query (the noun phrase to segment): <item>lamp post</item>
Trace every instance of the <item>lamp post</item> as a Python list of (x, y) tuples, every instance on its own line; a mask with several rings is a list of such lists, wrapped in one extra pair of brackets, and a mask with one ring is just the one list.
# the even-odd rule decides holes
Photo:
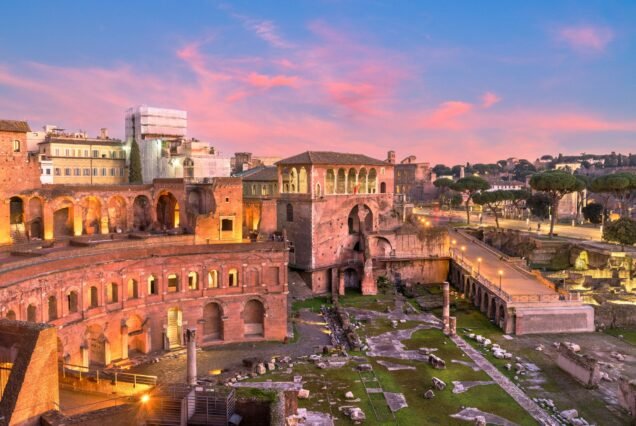
[(502, 280), (503, 270), (499, 270), (498, 272), (499, 278), (499, 291), (501, 295), (502, 289)]
[(464, 260), (464, 253), (466, 249), (466, 246), (461, 246), (461, 251), (462, 255), (461, 259), (463, 263)]
[(454, 238), (451, 242), (451, 247), (449, 248), (449, 252), (450, 252), (452, 256), (454, 253), (455, 246), (457, 242)]
[(479, 256), (477, 259), (478, 267), (478, 269), (477, 274), (480, 275), (480, 268), (482, 260), (481, 256), (480, 258)]

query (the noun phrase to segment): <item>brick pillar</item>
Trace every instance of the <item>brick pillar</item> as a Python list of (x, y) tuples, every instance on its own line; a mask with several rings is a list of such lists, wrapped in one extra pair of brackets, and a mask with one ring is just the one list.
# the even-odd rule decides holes
[(78, 236), (82, 235), (83, 228), (82, 219), (82, 209), (80, 205), (78, 204), (74, 204), (73, 207), (73, 217), (74, 227), (73, 225), (74, 232), (74, 236)]
[(345, 294), (345, 280), (344, 273), (343, 271), (339, 271), (339, 281), (338, 294), (342, 296), (346, 295)]
[(43, 235), (45, 240), (52, 240), (54, 237), (54, 213), (50, 207), (46, 205), (43, 205)]
[(121, 329), (121, 359), (128, 359), (129, 354), (128, 353), (129, 336), (128, 331), (128, 327), (125, 322), (125, 321), (122, 320)]
[(361, 286), (361, 291), (363, 295), (377, 295), (377, 286), (375, 281), (373, 277), (373, 270), (372, 259), (370, 258), (365, 261), (364, 270), (364, 274)]
[(448, 281), (443, 282), (443, 312), (442, 314), (444, 327), (443, 332), (448, 335), (450, 331), (449, 327), (450, 321), (450, 285)]
[(197, 376), (196, 353), (196, 328), (186, 328), (185, 338), (187, 347), (187, 385), (197, 385)]
[(455, 316), (450, 316), (449, 319), (449, 336), (456, 336), (457, 332), (456, 331), (456, 326), (457, 320)]
[(144, 339), (144, 353), (147, 354), (151, 352), (152, 351), (151, 338), (151, 330), (149, 326), (145, 331), (143, 335)]
[(11, 243), (12, 239), (10, 233), (10, 203), (9, 198), (5, 200), (0, 200), (0, 244)]
[(88, 348), (84, 345), (83, 345), (81, 346), (80, 347), (80, 355), (81, 359), (80, 362), (82, 367), (88, 368), (89, 366), (89, 352)]

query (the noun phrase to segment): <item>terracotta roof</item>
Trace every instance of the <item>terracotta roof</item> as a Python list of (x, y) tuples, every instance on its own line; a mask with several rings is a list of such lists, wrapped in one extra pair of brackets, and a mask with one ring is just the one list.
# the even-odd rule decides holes
[(341, 153), (337, 152), (317, 151), (306, 151), (306, 152), (284, 159), (275, 164), (279, 165), (307, 164), (340, 165), (388, 165), (389, 163), (361, 154)]
[(253, 168), (239, 174), (236, 176), (242, 177), (244, 181), (278, 181), (278, 170), (276, 166), (258, 166), (260, 167)]
[(30, 132), (31, 130), (27, 122), (25, 121), (8, 120), (4, 120), (0, 119), (0, 131), (13, 132)]

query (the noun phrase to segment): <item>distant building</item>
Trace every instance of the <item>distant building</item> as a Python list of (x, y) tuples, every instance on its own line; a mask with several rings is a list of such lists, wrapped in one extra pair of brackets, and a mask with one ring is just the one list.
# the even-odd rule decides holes
[(38, 153), (40, 161), (41, 174), (40, 179), (42, 184), (122, 184), (128, 181), (128, 176), (126, 164), (126, 151), (122, 140), (108, 138), (107, 129), (102, 129), (100, 137), (91, 138), (84, 132), (66, 133), (59, 129), (53, 127), (45, 136), (43, 141), (38, 143)]
[(516, 181), (491, 180), (489, 183), (491, 187), (488, 191), (505, 190), (509, 191), (510, 190), (519, 190), (524, 188), (527, 186), (524, 182)]
[(225, 177), (230, 176), (230, 160), (221, 156), (210, 144), (194, 139), (186, 139), (187, 131), (187, 112), (182, 110), (151, 107), (143, 105), (129, 109), (126, 113), (125, 124), (125, 136), (128, 144), (135, 140), (139, 146), (141, 158), (143, 182), (149, 183), (158, 178), (184, 178), (192, 180), (203, 180), (213, 177)]
[[(425, 201), (425, 194), (431, 192), (432, 187), (432, 170), (429, 163), (425, 162), (416, 162), (416, 157), (412, 155), (402, 160), (399, 164), (395, 164), (395, 194), (403, 194), (409, 202)], [(395, 153), (390, 151), (388, 157), (389, 162), (395, 158)]]
[(235, 175), (242, 178), (243, 186), (243, 225), (246, 233), (253, 232), (264, 234), (269, 234), (277, 230), (276, 205), (276, 200), (280, 195), (278, 183), (278, 170), (276, 166), (258, 166)]
[(273, 166), (277, 162), (281, 160), (281, 157), (267, 156), (269, 157), (261, 156), (253, 156), (253, 154), (249, 152), (237, 152), (231, 160), (232, 175), (237, 175), (245, 171), (261, 166)]

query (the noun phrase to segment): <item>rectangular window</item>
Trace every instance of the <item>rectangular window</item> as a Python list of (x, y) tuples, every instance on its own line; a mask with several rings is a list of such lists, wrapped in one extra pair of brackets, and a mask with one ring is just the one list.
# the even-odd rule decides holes
[(54, 171), (55, 176), (60, 176), (61, 174), (61, 169), (59, 168), (55, 168)]
[(123, 177), (125, 176), (125, 168), (120, 168), (120, 176)]
[(107, 174), (106, 168), (102, 168), (101, 171), (101, 176), (105, 177)]
[(20, 141), (18, 140), (14, 140), (13, 145), (13, 152), (20, 152)]
[(221, 224), (221, 230), (224, 231), (233, 231), (233, 220), (231, 219), (222, 219)]
[(70, 156), (70, 151), (69, 149), (65, 149), (65, 156), (68, 157)]
[(88, 168), (84, 168), (83, 171), (83, 175), (86, 176), (90, 176), (90, 169)]
[(55, 156), (59, 156), (59, 148), (55, 148)]
[(84, 150), (84, 157), (89, 157), (89, 150)]
[(65, 176), (71, 176), (71, 169), (69, 168), (65, 168)]
[(169, 274), (168, 277), (168, 292), (171, 293), (178, 292), (179, 290), (179, 284), (178, 279), (179, 281), (179, 276), (176, 274)]
[(115, 170), (114, 168), (110, 168), (110, 176), (113, 177), (115, 176)]
[(45, 169), (46, 175), (51, 175), (51, 170), (52, 169), (49, 168)]
[(75, 168), (74, 171), (74, 175), (76, 176), (80, 176), (80, 168)]
[(98, 170), (97, 168), (93, 168), (93, 176), (98, 176)]
[(99, 151), (97, 150), (93, 150), (93, 156), (94, 158), (98, 158), (99, 156)]

